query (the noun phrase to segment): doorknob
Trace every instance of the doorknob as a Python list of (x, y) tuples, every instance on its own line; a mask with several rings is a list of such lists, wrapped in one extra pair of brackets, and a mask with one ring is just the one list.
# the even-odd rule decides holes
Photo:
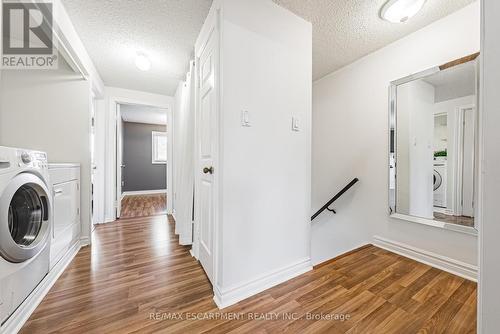
[(209, 167), (204, 167), (203, 172), (206, 174), (213, 174), (213, 172), (214, 170), (212, 165), (211, 167), (207, 168)]

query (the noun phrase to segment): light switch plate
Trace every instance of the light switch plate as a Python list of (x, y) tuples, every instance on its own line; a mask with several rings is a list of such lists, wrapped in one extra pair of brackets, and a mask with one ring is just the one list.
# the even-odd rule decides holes
[(249, 112), (247, 110), (243, 110), (241, 113), (241, 125), (244, 127), (250, 127), (251, 125)]
[(296, 131), (296, 132), (300, 131), (300, 120), (299, 118), (294, 116), (293, 118), (292, 116), (292, 131)]

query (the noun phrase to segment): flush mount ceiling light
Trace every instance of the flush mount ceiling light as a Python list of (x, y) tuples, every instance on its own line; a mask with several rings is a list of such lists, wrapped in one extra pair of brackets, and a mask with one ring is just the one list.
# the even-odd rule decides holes
[(150, 60), (145, 54), (141, 53), (137, 53), (135, 60), (135, 64), (138, 69), (142, 71), (149, 71), (151, 68), (151, 62)]
[(382, 8), (380, 14), (381, 18), (387, 21), (395, 23), (403, 23), (405, 22), (419, 12), (422, 8), (426, 0), (388, 0)]

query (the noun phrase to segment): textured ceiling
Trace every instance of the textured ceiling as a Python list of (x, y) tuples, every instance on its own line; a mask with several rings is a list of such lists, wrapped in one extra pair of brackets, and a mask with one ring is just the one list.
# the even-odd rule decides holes
[(120, 104), (120, 111), (122, 118), (123, 122), (129, 122), (151, 124), (165, 125), (167, 122), (167, 111), (164, 109), (140, 105), (132, 105)]
[[(62, 0), (74, 25), (104, 81), (106, 85), (170, 95), (174, 95), (178, 83), (185, 75), (192, 52), (194, 43), (213, 0)], [(272, 0), (309, 21), (313, 23), (313, 78), (318, 79), (356, 60), (475, 1), (473, 0), (427, 0), (423, 10), (405, 24), (393, 24), (381, 20), (378, 15), (381, 7), (387, 0)], [(134, 66), (134, 58), (137, 51), (147, 54), (152, 61), (152, 69), (148, 72), (141, 72)]]
[(387, 0), (272, 0), (276, 3), (312, 23), (313, 27), (313, 78), (318, 79), (396, 40), (462, 8), (475, 0), (427, 0), (422, 10), (405, 24), (395, 24), (384, 21), (379, 18), (379, 12), (382, 6)]
[[(185, 76), (195, 41), (211, 5), (212, 0), (61, 0), (93, 61), (106, 85), (174, 96), (179, 80)], [(135, 67), (134, 59), (137, 51), (147, 54), (153, 63), (150, 72), (142, 72)]]
[(436, 102), (472, 95), (475, 95), (476, 89), (476, 64), (475, 60), (470, 62), (449, 68), (443, 71), (438, 72), (424, 79), (424, 81), (434, 86), (436, 94)]

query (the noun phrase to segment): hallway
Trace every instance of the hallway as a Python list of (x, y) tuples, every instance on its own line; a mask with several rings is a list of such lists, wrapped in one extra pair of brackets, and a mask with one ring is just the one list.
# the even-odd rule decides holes
[(167, 202), (166, 194), (147, 194), (143, 195), (127, 195), (122, 198), (121, 203), (121, 219), (128, 218), (144, 217), (160, 215), (165, 215), (167, 208)]
[[(461, 278), (370, 245), (361, 248), (316, 268), (312, 271), (266, 291), (226, 309), (219, 311), (212, 299), (212, 288), (201, 267), (191, 256), (188, 247), (179, 246), (173, 223), (164, 216), (146, 218), (122, 219), (118, 222), (98, 226), (93, 236), (92, 252), (88, 247), (81, 250), (22, 329), (21, 333), (190, 333), (211, 332), (218, 333), (255, 331), (276, 332), (285, 329), (292, 333), (304, 332), (353, 333), (416, 333), (424, 329), (439, 333), (468, 333), (474, 331), (476, 320), (476, 284)], [(306, 315), (347, 317), (343, 321), (339, 319), (305, 319)], [(255, 320), (259, 313), (276, 318)], [(199, 314), (213, 319), (191, 319)], [(239, 320), (229, 321), (230, 316), (240, 316)]]

